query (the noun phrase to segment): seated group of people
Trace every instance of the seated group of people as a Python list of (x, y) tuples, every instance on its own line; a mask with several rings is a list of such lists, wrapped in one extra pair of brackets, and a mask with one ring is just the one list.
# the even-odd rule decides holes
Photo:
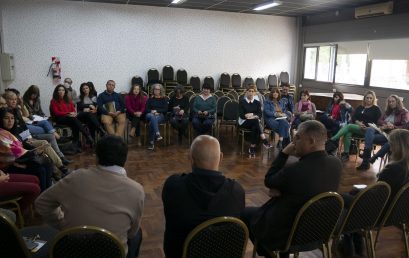
[[(192, 169), (192, 173), (174, 174), (165, 181), (162, 192), (162, 198), (166, 223), (164, 235), (164, 251), (167, 258), (181, 258), (185, 239), (190, 231), (199, 224), (211, 218), (222, 216), (231, 216), (243, 219), (250, 231), (250, 236), (253, 241), (257, 240), (259, 254), (268, 257), (267, 251), (283, 247), (290, 233), (292, 224), (298, 211), (305, 202), (314, 196), (323, 192), (338, 190), (342, 169), (342, 162), (335, 157), (328, 155), (324, 148), (327, 138), (327, 130), (323, 124), (315, 120), (309, 120), (300, 124), (292, 142), (282, 149), (265, 175), (264, 184), (270, 189), (271, 197), (262, 207), (245, 207), (245, 192), (238, 182), (224, 176), (219, 167), (223, 157), (218, 140), (212, 136), (202, 135), (195, 138), (190, 148), (189, 159)], [(87, 169), (80, 169), (70, 174), (45, 191), (38, 198), (39, 188), (35, 189), (37, 193), (24, 201), (31, 203), (35, 197), (35, 208), (46, 223), (60, 230), (79, 225), (91, 225), (105, 228), (119, 237), (129, 257), (136, 257), (142, 240), (141, 228), (141, 220), (144, 204), (144, 191), (141, 185), (128, 177), (124, 166), (127, 158), (128, 148), (125, 142), (118, 136), (106, 135), (96, 145), (97, 166)], [(399, 188), (409, 180), (409, 130), (395, 129), (389, 136), (389, 142), (392, 153), (389, 163), (379, 174), (379, 179), (391, 185), (393, 198)], [(20, 183), (11, 176), (0, 172), (0, 195), (9, 185)], [(289, 156), (296, 156), (300, 158), (297, 162), (286, 164)], [(1, 153), (0, 157), (12, 162), (14, 156)], [(34, 179), (32, 185), (39, 184)], [(356, 250), (357, 254), (363, 250)]]

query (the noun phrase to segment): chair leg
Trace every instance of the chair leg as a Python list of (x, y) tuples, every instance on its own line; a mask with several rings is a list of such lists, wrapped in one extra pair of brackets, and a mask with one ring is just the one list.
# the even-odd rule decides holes
[(409, 258), (409, 254), (408, 239), (408, 234), (407, 230), (408, 230), (405, 223), (403, 223), (402, 226), (404, 241), (405, 248), (406, 258)]
[(327, 243), (324, 243), (322, 246), (322, 248), (323, 258), (330, 258), (332, 257), (331, 248), (331, 244)]
[(257, 248), (257, 241), (254, 242), (253, 251), (252, 258), (256, 258)]
[(375, 258), (374, 241), (373, 242), (372, 232), (369, 230), (365, 230), (364, 235), (365, 233), (365, 241), (367, 253), (368, 258)]

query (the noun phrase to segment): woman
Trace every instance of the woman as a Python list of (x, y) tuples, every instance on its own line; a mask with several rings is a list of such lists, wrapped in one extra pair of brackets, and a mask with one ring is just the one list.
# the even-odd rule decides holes
[(82, 123), (87, 124), (88, 128), (90, 129), (90, 133), (94, 136), (93, 138), (95, 139), (95, 132), (97, 129), (101, 136), (106, 135), (106, 131), (100, 123), (97, 114), (97, 97), (91, 89), (91, 87), (86, 83), (82, 83), (80, 87), (80, 91), (79, 102), (77, 102), (77, 110), (78, 112), (77, 117)]
[(181, 144), (182, 142), (183, 135), (186, 135), (186, 130), (188, 126), (188, 119), (189, 101), (188, 97), (184, 95), (185, 91), (183, 85), (177, 85), (174, 90), (175, 94), (172, 97), (169, 102), (169, 111), (171, 115), (170, 122), (173, 128), (178, 129), (178, 144)]
[[(383, 116), (378, 120), (377, 124), (382, 132), (379, 132), (376, 128), (370, 127), (365, 130), (365, 144), (364, 151), (362, 157), (362, 163), (356, 168), (359, 170), (366, 170), (370, 168), (370, 163), (374, 163), (378, 156), (374, 156), (373, 158), (370, 158), (373, 147), (373, 144), (377, 144), (384, 145), (388, 142), (387, 135), (389, 133), (393, 130), (399, 128), (403, 128), (405, 124), (409, 122), (409, 112), (404, 106), (399, 96), (395, 95), (391, 95), (387, 98), (385, 111)], [(389, 151), (384, 148), (380, 154), (383, 156), (385, 151)]]
[(259, 141), (259, 137), (262, 139), (264, 147), (269, 148), (271, 147), (263, 132), (262, 127), (260, 121), (262, 115), (261, 106), (260, 102), (254, 99), (254, 97), (256, 90), (256, 85), (249, 85), (246, 92), (246, 97), (242, 99), (239, 103), (239, 120), (238, 122), (240, 127), (251, 130), (251, 142), (249, 152), (250, 157), (255, 157), (256, 146)]
[[(59, 134), (55, 130), (52, 125), (47, 119), (43, 111), (42, 110), (40, 98), (40, 92), (38, 86), (32, 84), (26, 91), (23, 96), (23, 104), (22, 108), (25, 108), (27, 111), (27, 116), (25, 116), (23, 111), (23, 118), (26, 120), (27, 126), (33, 135), (46, 133), (49, 134), (54, 134), (56, 139), (60, 138)], [(43, 117), (39, 120), (34, 118), (34, 116)]]
[(159, 128), (159, 124), (164, 123), (167, 110), (168, 110), (168, 102), (166, 97), (165, 99), (165, 94), (163, 86), (157, 83), (152, 85), (152, 89), (151, 96), (147, 101), (145, 109), (146, 119), (149, 123), (149, 143), (148, 150), (154, 150), (154, 140), (159, 141), (163, 139), (163, 138), (160, 134)]
[(14, 116), (14, 122), (15, 126), (11, 132), (12, 133), (23, 142), (30, 141), (30, 143), (36, 147), (42, 145), (46, 142), (50, 143), (50, 145), (47, 149), (47, 154), (53, 161), (56, 166), (64, 173), (68, 173), (68, 169), (64, 166), (72, 162), (66, 159), (64, 155), (60, 150), (55, 137), (54, 134), (38, 134), (33, 137), (30, 132), (26, 124), (23, 119), (21, 109), (17, 105), (17, 97), (15, 93), (8, 90), (5, 94), (7, 104)]
[(341, 137), (343, 137), (344, 146), (344, 150), (341, 155), (341, 159), (344, 163), (349, 160), (349, 152), (351, 141), (352, 135), (363, 136), (365, 135), (365, 131), (369, 128), (369, 124), (373, 123), (374, 124), (377, 122), (381, 115), (381, 111), (376, 104), (376, 97), (375, 92), (371, 91), (367, 91), (364, 96), (363, 104), (358, 107), (355, 111), (352, 117), (352, 123), (344, 126), (339, 130), (337, 134), (332, 137), (328, 143), (326, 148), (328, 152), (333, 152), (338, 146), (338, 142)]
[(331, 135), (332, 136), (336, 134), (339, 130), (342, 124), (347, 124), (349, 119), (349, 115), (352, 111), (351, 105), (344, 101), (344, 97), (342, 92), (334, 92), (332, 100), (328, 104), (326, 111), (320, 118), (320, 120), (325, 126)]
[[(14, 116), (11, 109), (7, 108), (0, 108), (0, 142), (2, 143), (0, 147), (1, 153), (3, 158), (8, 157), (7, 160), (2, 160), (1, 165), (2, 163), (3, 167), (7, 173), (28, 174), (37, 176), (40, 182), (40, 187), (42, 191), (51, 186), (51, 178), (53, 171), (52, 163), (38, 163), (34, 156), (42, 152), (46, 153), (47, 145), (43, 143), (42, 145), (34, 146), (27, 142), (23, 143), (11, 133), (15, 127), (15, 123)], [(27, 149), (32, 149), (32, 151), (28, 151)], [(4, 165), (8, 163), (8, 167)]]
[(204, 84), (202, 88), (202, 93), (198, 96), (196, 96), (193, 105), (193, 114), (192, 125), (198, 136), (199, 135), (206, 134), (210, 134), (215, 120), (216, 104), (216, 99), (212, 96), (211, 91), (211, 86), (208, 84)]
[(51, 101), (50, 108), (52, 116), (56, 123), (69, 126), (73, 133), (73, 140), (74, 144), (78, 147), (77, 151), (81, 151), (80, 149), (79, 132), (81, 131), (85, 136), (89, 144), (93, 145), (94, 141), (89, 133), (83, 126), (79, 119), (77, 118), (77, 114), (72, 100), (68, 97), (67, 90), (62, 84), (56, 86), (53, 93), (53, 97)]
[(309, 120), (315, 119), (316, 115), (316, 109), (315, 104), (310, 101), (310, 95), (308, 90), (304, 90), (301, 92), (301, 96), (300, 101), (295, 104), (294, 111), (294, 120), (292, 123), (292, 128), (297, 128), (300, 123), (304, 121)]
[(287, 117), (286, 113), (284, 112), (285, 108), (285, 103), (281, 99), (280, 92), (278, 88), (274, 88), (269, 94), (269, 98), (265, 101), (264, 106), (264, 118), (266, 127), (279, 134), (279, 141), (277, 145), (279, 150), (285, 148), (290, 142), (289, 130), (290, 126)]
[(136, 144), (141, 147), (140, 130), (140, 123), (143, 118), (144, 113), (147, 100), (147, 96), (144, 95), (139, 84), (134, 84), (131, 88), (128, 94), (125, 98), (125, 101), (127, 116), (131, 123), (131, 130), (129, 135), (132, 137), (136, 137)]

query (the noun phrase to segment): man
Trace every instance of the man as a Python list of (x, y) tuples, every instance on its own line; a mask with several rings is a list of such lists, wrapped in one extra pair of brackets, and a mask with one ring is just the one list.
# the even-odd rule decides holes
[[(289, 235), (293, 222), (298, 211), (309, 199), (318, 194), (329, 191), (337, 191), (343, 164), (335, 157), (327, 155), (325, 151), (325, 143), (327, 136), (327, 132), (325, 126), (321, 123), (315, 120), (311, 120), (301, 123), (295, 136), (294, 141), (282, 150), (272, 164), (266, 175), (264, 180), (265, 186), (271, 189), (272, 198), (260, 208), (247, 208), (243, 217), (250, 230), (252, 236), (263, 246), (272, 250), (284, 247)], [(287, 160), (290, 155), (294, 155), (300, 157), (299, 161), (285, 166)], [(260, 255), (265, 255), (261, 247), (259, 250)]]
[(227, 216), (240, 217), (245, 205), (245, 194), (243, 189), (240, 184), (231, 179), (226, 178), (222, 173), (218, 171), (220, 162), (223, 156), (220, 150), (220, 146), (218, 140), (212, 136), (202, 135), (196, 138), (193, 142), (190, 149), (189, 156), (193, 172), (186, 174), (171, 175), (166, 181), (162, 193), (162, 197), (166, 221), (166, 225), (164, 239), (164, 251), (167, 258), (178, 258), (182, 257), (183, 246), (185, 239), (192, 229), (201, 223), (212, 218), (222, 216)]
[(281, 87), (282, 87), (281, 92), (281, 101), (283, 101), (284, 102), (285, 110), (283, 110), (286, 114), (287, 112), (288, 117), (291, 118), (293, 113), (294, 113), (294, 101), (293, 96), (289, 95), (289, 88), (290, 88), (289, 84), (282, 84)]
[[(120, 95), (114, 91), (115, 87), (115, 81), (109, 79), (106, 84), (106, 91), (98, 95), (97, 102), (98, 106), (98, 110), (101, 114), (101, 120), (105, 127), (107, 132), (110, 134), (114, 134), (118, 136), (123, 136), (126, 123), (125, 106), (124, 102)], [(116, 130), (114, 130), (113, 123), (114, 119), (117, 123)]]
[(86, 169), (80, 169), (61, 180), (51, 188), (41, 194), (35, 202), (36, 209), (45, 222), (58, 229), (64, 229), (75, 226), (88, 225), (101, 227), (110, 231), (119, 237), (129, 257), (136, 257), (142, 238), (139, 228), (144, 204), (144, 190), (140, 184), (127, 177), (124, 167), (128, 151), (127, 146), (120, 137), (109, 135), (103, 137), (96, 145), (97, 167)]
[(64, 87), (66, 88), (68, 97), (72, 100), (75, 105), (79, 100), (76, 90), (72, 88), (72, 83), (73, 83), (71, 78), (65, 78), (64, 81)]

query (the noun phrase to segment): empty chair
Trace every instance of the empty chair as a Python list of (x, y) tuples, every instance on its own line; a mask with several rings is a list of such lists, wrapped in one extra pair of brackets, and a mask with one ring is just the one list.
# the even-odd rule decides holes
[(280, 75), (280, 85), (284, 85), (283, 84), (289, 85), (289, 76), (288, 72), (281, 72)]
[(220, 127), (223, 126), (227, 126), (232, 128), (233, 129), (235, 128), (238, 120), (239, 114), (239, 104), (236, 100), (231, 100), (227, 97), (224, 97), (228, 99), (224, 103), (222, 111), (223, 109), (223, 111), (220, 119), (218, 123), (217, 132), (218, 132), (218, 136), (219, 138), (220, 131)]
[(262, 93), (264, 93), (265, 90), (267, 90), (265, 79), (261, 77), (260, 77), (256, 79), (256, 86), (258, 91)]
[(213, 77), (209, 76), (206, 76), (204, 80), (203, 85), (208, 84), (210, 87), (211, 88), (211, 92), (214, 92), (215, 88), (215, 85)]
[(241, 89), (241, 76), (239, 74), (235, 73), (231, 76), (231, 84), (233, 89), (236, 90)]
[(219, 90), (226, 90), (230, 88), (230, 75), (227, 73), (222, 73), (220, 77), (219, 86)]
[(118, 237), (107, 230), (98, 227), (88, 226), (80, 226), (67, 229), (60, 232), (55, 238), (51, 247), (50, 256), (52, 258), (66, 258), (79, 257), (83, 258), (106, 257), (112, 257), (125, 258), (125, 251)]
[(21, 236), (19, 231), (11, 220), (4, 215), (0, 211), (0, 257), (15, 258), (27, 258), (31, 257), (30, 251), (27, 248), (22, 237)]
[(182, 258), (215, 258), (219, 257), (240, 258), (244, 257), (249, 235), (246, 225), (239, 219), (231, 217), (220, 217), (211, 219), (202, 223), (193, 229), (187, 237), (184, 244), (183, 254)]
[[(295, 219), (286, 244), (278, 250), (272, 250), (267, 246), (262, 246), (272, 257), (278, 257), (279, 252), (283, 252), (294, 253), (297, 258), (299, 252), (308, 251), (322, 247), (323, 251), (323, 258), (331, 257), (329, 243), (344, 206), (343, 200), (341, 196), (334, 192), (327, 192), (325, 193), (321, 193), (307, 201), (299, 211)], [(258, 244), (256, 238), (253, 254), (253, 258), (255, 257)]]
[(184, 86), (186, 86), (188, 83), (187, 74), (186, 70), (182, 69), (178, 69), (176, 73), (176, 81), (180, 84)]
[(164, 83), (169, 82), (173, 82), (174, 80), (174, 70), (172, 66), (168, 65), (167, 65), (163, 67), (162, 72), (162, 79)]
[(201, 85), (200, 78), (197, 76), (192, 76), (190, 79), (190, 84), (192, 87), (193, 92), (198, 93), (202, 92), (201, 91)]
[(224, 104), (229, 100), (232, 100), (228, 97), (226, 96), (222, 96), (220, 97), (219, 97), (216, 103), (216, 113), (218, 118), (222, 118), (221, 117), (223, 113)]
[(146, 87), (148, 92), (150, 92), (150, 85), (151, 85), (155, 83), (160, 83), (160, 78), (158, 69), (152, 68), (148, 70), (147, 75), (147, 83)]
[(268, 77), (267, 81), (268, 87), (268, 89), (271, 91), (273, 88), (277, 88), (278, 86), (278, 80), (276, 75), (272, 74), (271, 73)]
[(243, 80), (243, 84), (242, 86), (245, 90), (249, 84), (254, 84), (254, 81), (252, 77), (247, 77)]
[(141, 88), (144, 92), (145, 91), (147, 90), (145, 89), (143, 80), (140, 76), (136, 75), (137, 76), (132, 77), (131, 81), (131, 85), (133, 85), (138, 84)]

